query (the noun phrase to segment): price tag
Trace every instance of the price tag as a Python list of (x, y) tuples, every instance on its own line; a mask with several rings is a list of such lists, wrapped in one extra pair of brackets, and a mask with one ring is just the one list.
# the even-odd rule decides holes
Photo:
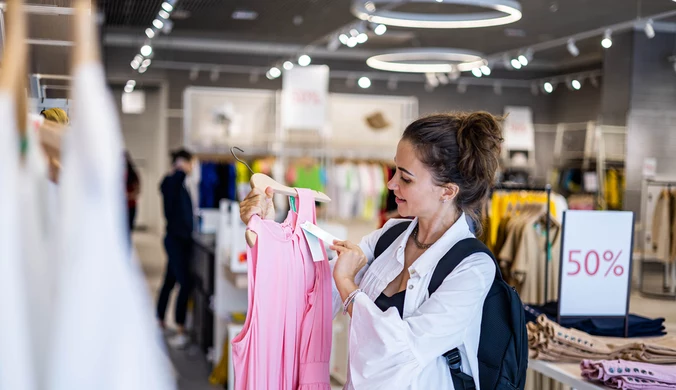
[(316, 262), (325, 260), (326, 258), (322, 243), (319, 241), (321, 240), (331, 245), (336, 238), (329, 233), (308, 221), (307, 221), (300, 225), (307, 241), (314, 261)]
[(628, 313), (633, 245), (633, 236), (634, 216), (632, 212), (618, 211), (565, 211), (563, 219), (563, 232), (561, 248), (559, 295), (559, 316), (564, 317), (626, 317)]

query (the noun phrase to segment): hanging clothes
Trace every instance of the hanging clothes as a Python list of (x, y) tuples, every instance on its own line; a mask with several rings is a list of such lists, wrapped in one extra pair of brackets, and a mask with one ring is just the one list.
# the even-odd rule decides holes
[(653, 250), (657, 259), (666, 263), (671, 261), (672, 239), (674, 231), (672, 222), (674, 219), (674, 194), (667, 189), (661, 191), (653, 212), (653, 216), (651, 230), (651, 234)]
[[(90, 63), (76, 67), (73, 77), (73, 100), (76, 104), (71, 128), (64, 140), (61, 155), (62, 166), (59, 180), (61, 201), (59, 271), (56, 276), (58, 290), (54, 307), (55, 318), (52, 324), (52, 347), (49, 357), (50, 365), (46, 381), (48, 390), (96, 389), (101, 390), (170, 390), (176, 387), (156, 323), (152, 317), (152, 305), (141, 269), (129, 251), (124, 203), (124, 182), (122, 137), (114, 103), (108, 90), (103, 65)], [(20, 386), (7, 389), (24, 389)]]
[(290, 211), (285, 222), (281, 224), (255, 216), (249, 221), (248, 229), (257, 233), (256, 245), (246, 250), (249, 261), (248, 276), (248, 312), (244, 328), (232, 341), (232, 351), (236, 390), (254, 389), (259, 390), (330, 390), (329, 366), (332, 336), (332, 316), (331, 273), (326, 254), (322, 246), (323, 260), (314, 262), (300, 225), (306, 221), (316, 223), (315, 204), (312, 192), (306, 189), (298, 189), (297, 212)]
[(21, 389), (32, 390), (36, 389), (36, 378), (30, 334), (30, 326), (27, 295), (29, 291), (24, 266), (20, 231), (17, 227), (22, 226), (20, 215), (20, 192), (15, 190), (20, 186), (19, 173), (19, 158), (20, 145), (15, 113), (15, 104), (13, 96), (4, 91), (0, 91), (0, 116), (6, 121), (0, 133), (0, 154), (4, 160), (0, 167), (0, 181), (4, 189), (0, 192), (0, 214), (2, 218), (0, 225), (0, 294), (3, 298), (0, 308), (2, 319), (0, 323), (0, 389)]

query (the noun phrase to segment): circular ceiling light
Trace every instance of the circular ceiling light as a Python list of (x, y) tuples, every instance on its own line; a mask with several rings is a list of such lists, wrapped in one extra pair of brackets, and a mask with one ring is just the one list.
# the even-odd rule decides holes
[[(352, 13), (360, 19), (380, 24), (402, 27), (417, 28), (474, 28), (504, 25), (518, 21), (522, 18), (521, 6), (519, 2), (514, 0), (445, 0), (444, 4), (451, 4), (480, 7), (488, 10), (484, 12), (452, 14), (432, 14), (389, 11), (384, 6), (372, 11), (366, 5), (367, 3), (384, 5), (391, 4), (394, 0), (354, 0), (352, 7)], [(411, 0), (412, 3), (437, 3), (437, 0)]]
[(438, 48), (420, 48), (418, 49), (409, 49), (376, 55), (367, 59), (367, 65), (374, 69), (397, 72), (422, 73), (448, 73), (456, 71), (469, 71), (487, 64), (481, 54), (476, 52), (462, 49)]

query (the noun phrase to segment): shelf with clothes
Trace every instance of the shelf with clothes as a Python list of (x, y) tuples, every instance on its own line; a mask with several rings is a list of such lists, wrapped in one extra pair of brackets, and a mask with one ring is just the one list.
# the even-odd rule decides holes
[(525, 303), (543, 304), (550, 299), (555, 299), (558, 293), (559, 249), (561, 238), (561, 217), (568, 204), (561, 195), (552, 193), (548, 196), (546, 191), (523, 188), (498, 189), (493, 192), (485, 214), (484, 233), (481, 238), (494, 253), (499, 261), (505, 280), (516, 288)]

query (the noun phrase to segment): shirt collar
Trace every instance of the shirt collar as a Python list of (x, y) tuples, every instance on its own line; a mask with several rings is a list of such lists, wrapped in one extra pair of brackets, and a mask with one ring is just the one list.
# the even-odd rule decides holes
[[(462, 213), (459, 219), (424, 253), (409, 267), (409, 271), (412, 275), (416, 273), (421, 277), (432, 271), (443, 256), (457, 243), (465, 238), (474, 237), (470, 230), (467, 222), (465, 213)], [(418, 223), (417, 217), (406, 231), (401, 244), (404, 248), (413, 229)], [(400, 262), (403, 262), (404, 257), (402, 252), (402, 256), (397, 256), (398, 259), (401, 258)]]

